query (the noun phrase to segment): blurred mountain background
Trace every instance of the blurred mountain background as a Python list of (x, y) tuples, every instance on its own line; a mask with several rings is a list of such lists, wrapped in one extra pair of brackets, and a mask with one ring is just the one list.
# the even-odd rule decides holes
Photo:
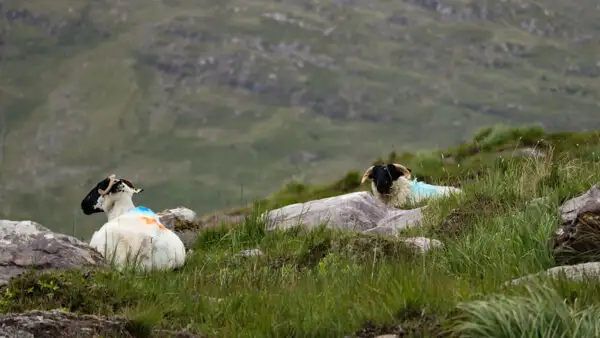
[(510, 125), (537, 124), (550, 131), (579, 131), (600, 129), (600, 5), (599, 1), (433, 0), (252, 0), (0, 0), (0, 219), (33, 219), (55, 230), (86, 237), (105, 220), (105, 215), (83, 216), (78, 203), (95, 184), (112, 172), (147, 190), (136, 198), (135, 202), (159, 210), (184, 204), (202, 214), (246, 203), (269, 194), (291, 180), (311, 184), (331, 181), (350, 170), (364, 170), (376, 157), (394, 151), (429, 149), (466, 142), (481, 127), (500, 123)]

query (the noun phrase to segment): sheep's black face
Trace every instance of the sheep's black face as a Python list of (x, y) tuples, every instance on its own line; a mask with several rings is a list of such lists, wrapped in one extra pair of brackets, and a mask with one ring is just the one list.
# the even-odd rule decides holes
[[(99, 190), (105, 191), (110, 185), (110, 178), (105, 178), (105, 179), (97, 183), (97, 185), (89, 191), (89, 192), (81, 202), (81, 209), (85, 215), (90, 215), (96, 213), (105, 212), (102, 208), (102, 197)], [(107, 194), (112, 194), (125, 191), (127, 189), (135, 190), (134, 186), (129, 180), (121, 178), (122, 179), (116, 179), (115, 182)], [(141, 190), (135, 191), (140, 192)]]
[[(101, 196), (98, 190), (100, 189), (105, 190), (108, 188), (110, 182), (109, 178), (105, 178), (105, 179), (97, 183), (97, 185), (89, 191), (89, 192), (84, 198), (81, 203), (81, 209), (85, 215), (90, 215), (96, 213), (103, 212), (101, 205)], [(115, 188), (114, 185), (111, 190)]]
[(390, 163), (386, 165), (378, 165), (374, 166), (370, 175), (369, 176), (373, 181), (376, 187), (377, 191), (381, 194), (390, 194), (393, 182), (405, 174)]

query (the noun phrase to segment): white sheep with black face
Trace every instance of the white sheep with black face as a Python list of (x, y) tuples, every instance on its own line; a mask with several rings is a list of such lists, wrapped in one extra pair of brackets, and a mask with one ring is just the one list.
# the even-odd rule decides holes
[(371, 189), (374, 197), (384, 204), (395, 208), (399, 208), (404, 204), (408, 202), (418, 203), (424, 199), (440, 197), (453, 193), (462, 191), (458, 188), (447, 186), (438, 186), (416, 181), (411, 179), (411, 169), (399, 164), (396, 163), (392, 164), (384, 164), (374, 165), (368, 168), (363, 175), (361, 182), (362, 185), (367, 179), (371, 179)]
[(102, 254), (107, 261), (111, 262), (119, 269), (128, 266), (135, 266), (143, 270), (168, 269), (180, 267), (185, 263), (186, 254), (183, 242), (176, 234), (162, 225), (157, 215), (150, 209), (143, 207), (135, 207), (132, 199), (134, 194), (140, 193), (144, 189), (136, 189), (130, 181), (122, 178), (118, 179), (113, 174), (96, 185), (81, 202), (81, 208), (84, 214), (89, 215), (102, 212), (107, 214), (108, 220), (91, 238), (89, 245)]
[(398, 208), (405, 203), (411, 194), (411, 170), (399, 164), (382, 164), (372, 166), (367, 169), (363, 175), (361, 182), (362, 185), (367, 179), (371, 179), (371, 189), (375, 198), (384, 204), (393, 207)]

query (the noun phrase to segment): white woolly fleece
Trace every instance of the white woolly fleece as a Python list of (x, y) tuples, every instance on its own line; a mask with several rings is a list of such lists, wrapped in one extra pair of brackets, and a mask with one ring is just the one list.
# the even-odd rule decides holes
[(393, 182), (390, 189), (390, 193), (385, 195), (378, 192), (374, 181), (371, 182), (371, 186), (372, 192), (375, 198), (382, 202), (382, 203), (391, 207), (400, 208), (403, 204), (407, 202), (412, 190), (411, 181), (405, 177), (401, 176), (397, 180)]
[(149, 223), (138, 214), (127, 214), (127, 212), (135, 208), (132, 198), (133, 192), (129, 187), (125, 187), (124, 191), (103, 196), (97, 202), (107, 214), (108, 221), (97, 231), (93, 235), (89, 243), (90, 247), (95, 249), (108, 261), (115, 264), (116, 269), (120, 270), (127, 266), (136, 266), (146, 271), (157, 269), (171, 269), (184, 266), (186, 255), (184, 244), (176, 234), (158, 223)]

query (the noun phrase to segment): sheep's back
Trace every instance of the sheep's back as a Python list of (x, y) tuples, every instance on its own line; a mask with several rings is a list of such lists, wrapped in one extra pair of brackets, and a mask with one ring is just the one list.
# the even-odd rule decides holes
[(138, 256), (138, 261), (146, 270), (153, 267), (164, 268), (169, 268), (183, 265), (185, 258), (185, 248), (180, 238), (161, 223), (157, 215), (147, 208), (139, 207), (108, 222), (98, 231), (93, 235), (90, 245), (95, 248), (109, 259), (113, 259), (118, 264), (124, 264), (131, 251)]

